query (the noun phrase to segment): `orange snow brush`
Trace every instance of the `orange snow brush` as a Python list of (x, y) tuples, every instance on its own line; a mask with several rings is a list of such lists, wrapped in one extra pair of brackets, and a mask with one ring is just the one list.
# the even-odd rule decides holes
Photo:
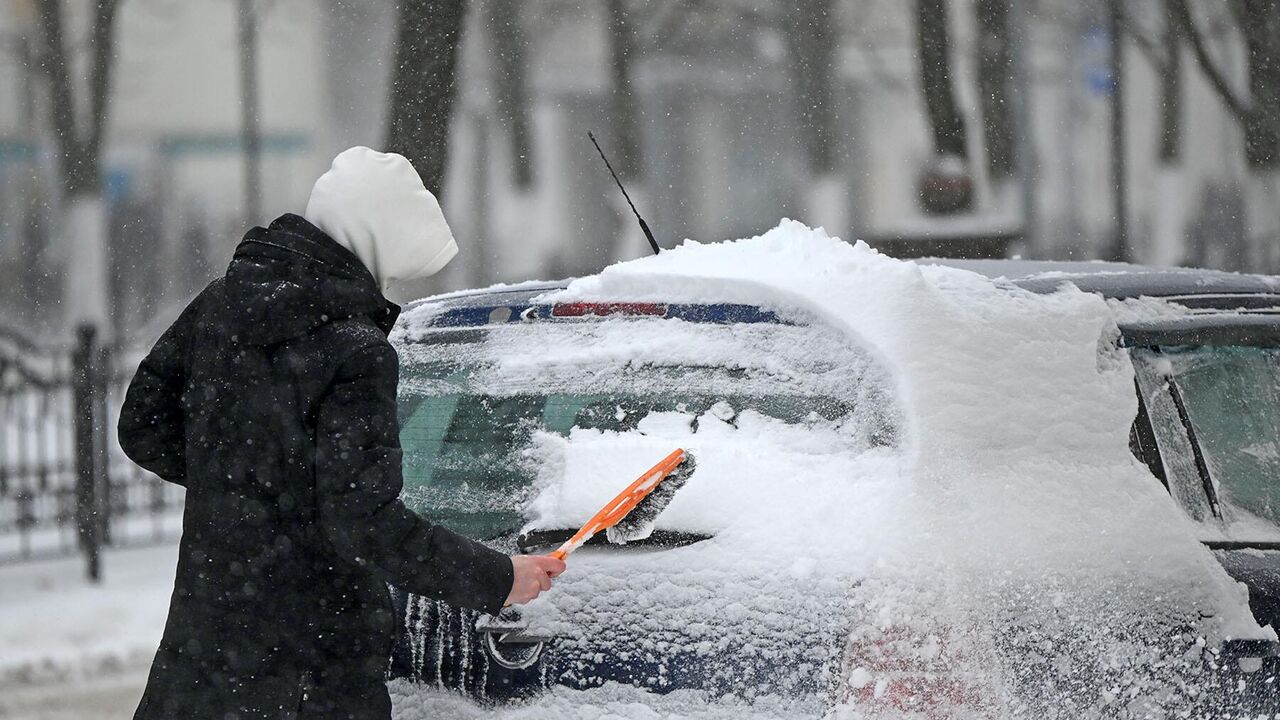
[[(574, 535), (549, 555), (563, 560), (599, 532), (614, 529), (611, 538), (621, 528), (625, 527), (619, 535), (622, 541), (647, 537), (653, 521), (687, 479), (694, 469), (694, 457), (682, 449), (677, 449), (633, 482), (598, 512)], [(663, 491), (654, 493), (661, 485)], [(625, 526), (618, 526), (626, 519)]]

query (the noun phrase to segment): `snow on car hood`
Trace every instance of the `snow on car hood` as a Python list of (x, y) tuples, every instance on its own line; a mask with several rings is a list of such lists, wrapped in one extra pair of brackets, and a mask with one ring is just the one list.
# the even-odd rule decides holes
[[(890, 371), (905, 424), (904, 442), (896, 450), (843, 444), (837, 427), (789, 426), (756, 416), (728, 429), (703, 416), (693, 434), (688, 418), (659, 419), (630, 433), (575, 431), (567, 438), (542, 436), (533, 452), (544, 470), (531, 509), (540, 526), (570, 527), (674, 446), (694, 448), (700, 467), (667, 511), (674, 526), (700, 526), (716, 535), (708, 542), (665, 552), (575, 555), (558, 586), (529, 607), (528, 615), (550, 632), (572, 635), (591, 623), (657, 630), (667, 621), (691, 630), (729, 618), (747, 628), (784, 612), (796, 621), (776, 634), (779, 646), (804, 634), (807, 613), (845, 610), (851, 647), (900, 627), (964, 629), (972, 637), (988, 637), (1018, 622), (1077, 639), (1068, 659), (1047, 652), (1046, 673), (1109, 656), (1138, 694), (1150, 689), (1131, 663), (1148, 663), (1164, 622), (1191, 623), (1190, 635), (1208, 639), (1263, 635), (1247, 609), (1247, 592), (1221, 569), (1161, 485), (1128, 451), (1129, 429), (1137, 411), (1132, 367), (1120, 347), (1113, 313), (1101, 298), (1069, 287), (1041, 295), (964, 270), (893, 260), (860, 243), (849, 245), (796, 222), (786, 221), (759, 237), (717, 244), (689, 242), (659, 255), (615, 265), (538, 301), (738, 302), (812, 316), (872, 351)], [(843, 669), (856, 687), (873, 681), (877, 672), (853, 649)], [(1115, 661), (1115, 646), (1142, 647), (1149, 631), (1149, 651), (1129, 653), (1131, 664)], [(987, 667), (992, 685), (1017, 684), (1007, 671)]]

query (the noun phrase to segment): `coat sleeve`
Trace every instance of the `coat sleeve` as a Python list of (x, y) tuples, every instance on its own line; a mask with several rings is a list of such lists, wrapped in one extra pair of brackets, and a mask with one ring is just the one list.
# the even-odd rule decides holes
[(380, 572), (389, 583), (406, 590), (463, 607), (497, 614), (510, 591), (513, 578), (512, 564), (508, 556), (419, 517), (398, 499), (403, 486), (402, 461), (395, 398), (398, 375), (398, 358), (386, 342), (360, 350), (342, 364), (334, 381), (320, 405), (317, 426), (316, 484), (322, 529), (338, 553), (349, 560)]
[(187, 340), (202, 298), (198, 296), (165, 332), (142, 361), (128, 388), (117, 425), (119, 444), (128, 457), (143, 468), (170, 482), (185, 486), (185, 415), (183, 405), (183, 394), (186, 386)]

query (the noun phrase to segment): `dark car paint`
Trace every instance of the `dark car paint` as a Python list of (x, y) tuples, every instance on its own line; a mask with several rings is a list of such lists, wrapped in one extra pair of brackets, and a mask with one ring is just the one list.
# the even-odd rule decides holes
[(1260, 624), (1280, 628), (1280, 549), (1241, 548), (1215, 550), (1214, 554), (1232, 577), (1248, 586), (1251, 609)]
[[(686, 687), (714, 688), (706, 668), (692, 658), (667, 658), (663, 668), (632, 662), (599, 662), (560, 651), (553, 639), (543, 642), (538, 660), (526, 669), (501, 668), (491, 661), (485, 648), (492, 638), (474, 628), (476, 618), (446, 607), (427, 610), (413, 604), (421, 599), (396, 593), (395, 601), (403, 624), (392, 663), (392, 674), (458, 690), (477, 699), (495, 700), (531, 694), (556, 683), (584, 689), (609, 680), (638, 685), (660, 692)], [(1196, 308), (1242, 308), (1251, 313), (1220, 313), (1190, 316), (1163, 322), (1121, 325), (1121, 344), (1129, 348), (1165, 345), (1239, 345), (1280, 346), (1280, 278), (1178, 270), (1162, 271), (1093, 263), (1055, 263), (1050, 267), (1028, 264), (1038, 274), (1051, 270), (1055, 276), (1011, 277), (1010, 282), (1033, 292), (1050, 293), (1067, 284), (1114, 299), (1157, 295)], [(540, 302), (540, 295), (566, 287), (568, 281), (489, 292), (464, 293), (440, 299), (446, 310), (433, 319), (434, 327), (478, 327), (494, 322), (532, 322), (552, 320), (550, 306)], [(1280, 626), (1280, 549), (1231, 548), (1214, 552), (1229, 574), (1249, 587), (1251, 608), (1261, 625)], [(1261, 666), (1248, 677), (1280, 676), (1280, 659), (1275, 642), (1245, 640), (1231, 642), (1209, 660), (1235, 673), (1240, 658), (1261, 658)], [(671, 305), (686, 319), (703, 322), (788, 322), (768, 310), (740, 305), (713, 306), (701, 312), (694, 306)], [(1149, 417), (1141, 400), (1130, 441), (1135, 454), (1164, 482), (1160, 458), (1151, 434)], [(1276, 704), (1269, 685), (1251, 684), (1249, 691), (1230, 698), (1231, 705), (1264, 709)], [(1001, 278), (1014, 273), (1000, 273), (1001, 261), (975, 263), (937, 262)], [(746, 673), (746, 678), (768, 684), (768, 670)], [(416, 623), (421, 630), (425, 618), (429, 629), (407, 633), (405, 627)], [(659, 676), (660, 669), (667, 681), (657, 685), (645, 679)], [(501, 639), (491, 645), (502, 652)]]

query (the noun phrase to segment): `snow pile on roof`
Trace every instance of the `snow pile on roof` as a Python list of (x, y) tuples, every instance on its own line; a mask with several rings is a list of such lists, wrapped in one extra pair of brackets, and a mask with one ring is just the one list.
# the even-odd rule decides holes
[[(1248, 611), (1246, 593), (1196, 540), (1192, 525), (1126, 445), (1136, 409), (1133, 370), (1120, 347), (1113, 313), (1101, 298), (1069, 287), (1040, 295), (963, 270), (898, 261), (785, 220), (763, 236), (709, 246), (690, 241), (663, 254), (613, 266), (539, 301), (742, 302), (823, 323), (869, 349), (890, 370), (906, 426), (900, 450), (841, 444), (838, 427), (790, 426), (755, 417), (728, 429), (711, 418), (665, 418), (627, 434), (577, 430), (566, 439), (543, 437), (534, 453), (544, 464), (542, 488), (532, 507), (542, 522), (584, 520), (596, 503), (678, 444), (704, 445), (697, 472), (667, 512), (674, 527), (699, 525), (717, 534), (712, 541), (664, 553), (599, 555), (528, 609), (536, 622), (559, 634), (639, 627), (660, 631), (666, 614), (707, 630), (708, 652), (725, 651), (714, 628), (728, 616), (769, 634), (770, 614), (790, 607), (794, 622), (774, 634), (777, 649), (811, 631), (810, 618), (834, 610), (821, 599), (823, 583), (846, 584), (835, 605), (856, 606), (849, 643), (877, 641), (868, 634), (900, 632), (905, 626), (927, 635), (940, 624), (980, 645), (997, 643), (1014, 616), (1058, 639), (1091, 634), (1066, 656), (1036, 652), (1047, 672), (1074, 672), (1091, 656), (1108, 683), (1122, 677), (1130, 696), (1160, 695), (1162, 653), (1182, 653), (1191, 636), (1164, 646), (1169, 618), (1182, 618), (1210, 640), (1261, 634)], [(995, 685), (1017, 683), (1017, 669), (984, 667), (975, 651), (966, 661)], [(857, 652), (849, 651), (851, 678), (875, 677), (875, 667), (856, 665)], [(1120, 662), (1114, 647), (1137, 649)]]
[(739, 302), (754, 304), (792, 315), (800, 308), (871, 346), (899, 378), (899, 389), (908, 413), (913, 450), (922, 466), (945, 465), (994, 452), (1040, 457), (1047, 453), (1077, 459), (1098, 456), (1081, 453), (1105, 445), (1127, 457), (1124, 441), (1135, 410), (1132, 397), (1117, 397), (1116, 388), (1133, 382), (1124, 372), (1099, 373), (1103, 352), (1116, 353), (1098, 342), (1114, 323), (1103, 300), (1073, 289), (1041, 296), (968, 272), (940, 266), (921, 266), (888, 258), (862, 244), (849, 245), (794, 221), (784, 221), (778, 228), (752, 239), (705, 245), (690, 241), (663, 254), (615, 265), (542, 299), (550, 301), (629, 299), (634, 301)]

